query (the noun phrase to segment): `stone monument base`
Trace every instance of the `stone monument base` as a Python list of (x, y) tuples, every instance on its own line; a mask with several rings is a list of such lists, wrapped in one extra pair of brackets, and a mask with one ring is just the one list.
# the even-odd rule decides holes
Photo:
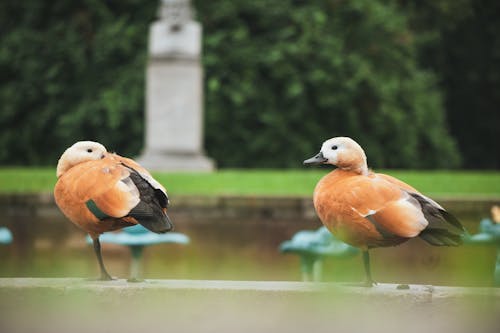
[(215, 164), (213, 160), (201, 154), (152, 151), (146, 151), (146, 152), (137, 158), (138, 163), (150, 171), (175, 171), (198, 172), (210, 172), (215, 170)]

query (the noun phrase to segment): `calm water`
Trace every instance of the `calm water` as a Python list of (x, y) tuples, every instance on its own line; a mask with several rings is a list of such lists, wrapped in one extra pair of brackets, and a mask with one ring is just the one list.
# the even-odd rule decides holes
[[(253, 221), (189, 221), (173, 216), (177, 231), (187, 234), (191, 239), (191, 244), (185, 246), (168, 244), (151, 246), (146, 249), (143, 264), (145, 278), (176, 279), (228, 279), (251, 280), (300, 280), (299, 258), (292, 255), (284, 255), (278, 252), (278, 245), (300, 229), (314, 229), (320, 226), (318, 222), (265, 220)], [(371, 250), (372, 268), (375, 280), (383, 282), (413, 283), (443, 285), (491, 286), (496, 252), (495, 247), (483, 246), (464, 246), (456, 248), (439, 248), (428, 245), (423, 241), (416, 239), (397, 247)], [(85, 241), (85, 235), (64, 218), (35, 220), (10, 221), (10, 229), (16, 228), (11, 223), (24, 223), (14, 244), (0, 247), (0, 277), (24, 276), (47, 277), (96, 277), (99, 272), (92, 248)], [(326, 260), (324, 266), (324, 281), (360, 281), (364, 277), (360, 255), (351, 258)], [(120, 246), (103, 244), (103, 255), (105, 263), (111, 275), (122, 278), (128, 277), (130, 254), (128, 249)], [(475, 232), (480, 218), (463, 221), (471, 232)]]

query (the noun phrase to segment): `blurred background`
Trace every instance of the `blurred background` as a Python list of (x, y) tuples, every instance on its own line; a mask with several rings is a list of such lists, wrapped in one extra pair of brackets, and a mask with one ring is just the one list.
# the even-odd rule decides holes
[[(340, 134), (355, 137), (366, 150), (372, 168), (450, 168), (499, 169), (500, 151), (498, 136), (500, 87), (500, 4), (493, 0), (355, 0), (293, 1), (215, 0), (193, 2), (195, 17), (203, 26), (203, 64), (205, 72), (205, 148), (221, 167), (297, 167), (304, 158), (317, 150), (319, 141)], [(144, 137), (144, 75), (147, 58), (148, 27), (157, 17), (159, 0), (16, 1), (5, 0), (0, 3), (0, 144), (0, 163), (4, 165), (54, 165), (63, 150), (77, 140), (91, 138), (124, 155), (135, 156), (142, 150)]]
[[(489, 203), (500, 196), (500, 150), (498, 137), (500, 121), (500, 2), (492, 0), (279, 0), (192, 0), (196, 19), (203, 26), (204, 112), (204, 148), (220, 169), (210, 183), (178, 174), (159, 175), (168, 189), (175, 179), (183, 179), (169, 193), (194, 197), (186, 200), (208, 208), (220, 194), (244, 195), (242, 213), (211, 215), (206, 210), (195, 216), (171, 208), (178, 230), (191, 236), (190, 246), (161, 245), (146, 251), (145, 276), (154, 278), (275, 279), (300, 279), (298, 258), (279, 254), (278, 245), (299, 230), (319, 228), (319, 222), (314, 215), (273, 215), (247, 195), (298, 195), (310, 199), (315, 182), (327, 171), (304, 172), (309, 178), (301, 183), (300, 176), (279, 171), (271, 175), (258, 174), (254, 180), (284, 191), (257, 193), (248, 184), (235, 191), (217, 190), (243, 176), (224, 173), (228, 169), (300, 169), (302, 161), (318, 152), (322, 140), (335, 136), (352, 136), (365, 148), (371, 168), (427, 170), (472, 169), (486, 178), (485, 189), (474, 190), (474, 196), (488, 195), (489, 199), (459, 216), (474, 233), (481, 218), (489, 216)], [(84, 236), (58, 212), (50, 198), (11, 194), (26, 185), (28, 192), (50, 192), (55, 180), (54, 168), (61, 153), (76, 140), (92, 139), (125, 156), (139, 156), (144, 146), (145, 75), (149, 26), (158, 16), (159, 0), (94, 0), (76, 1), (4, 0), (0, 2), (0, 154), (3, 215), (0, 222), (14, 231), (14, 244), (0, 249), (0, 276), (90, 276), (97, 273), (97, 265)], [(444, 284), (491, 285), (495, 247), (435, 249), (418, 241), (401, 246), (401, 250), (381, 249), (373, 255), (375, 276), (383, 280)], [(362, 276), (361, 259), (331, 261), (325, 268), (326, 279), (356, 280)], [(104, 248), (104, 259), (112, 275), (127, 276), (127, 250), (116, 245)], [(441, 171), (441, 187), (430, 192), (447, 196), (457, 181), (453, 172)], [(290, 190), (278, 181), (287, 175), (290, 183), (304, 184), (305, 191)], [(457, 194), (466, 196), (478, 182), (473, 180)], [(426, 174), (414, 186), (437, 181)], [(29, 188), (41, 179), (49, 179), (38, 189)]]

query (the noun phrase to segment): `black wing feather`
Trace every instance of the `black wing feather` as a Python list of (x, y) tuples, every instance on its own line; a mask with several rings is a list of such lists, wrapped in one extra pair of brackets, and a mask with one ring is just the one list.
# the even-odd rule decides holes
[(429, 224), (418, 236), (432, 245), (439, 246), (457, 246), (462, 244), (462, 239), (466, 230), (461, 223), (452, 214), (441, 208), (417, 193), (408, 193), (417, 200), (425, 217)]
[(165, 194), (161, 191), (153, 188), (138, 172), (131, 168), (130, 169), (130, 178), (138, 189), (140, 196), (140, 202), (129, 212), (129, 216), (133, 217), (142, 225), (146, 228), (156, 233), (164, 233), (173, 229), (173, 225), (172, 223), (163, 209), (167, 207), (168, 199)]

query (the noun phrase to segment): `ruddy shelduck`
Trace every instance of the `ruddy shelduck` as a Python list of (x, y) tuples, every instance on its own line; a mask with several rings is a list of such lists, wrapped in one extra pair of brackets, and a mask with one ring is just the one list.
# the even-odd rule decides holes
[(90, 235), (99, 265), (102, 280), (110, 280), (111, 276), (107, 272), (103, 263), (99, 238), (102, 233), (138, 224), (156, 233), (164, 233), (174, 228), (166, 212), (169, 201), (165, 188), (153, 178), (149, 172), (131, 159), (107, 152), (106, 148), (97, 142), (87, 141), (80, 141), (68, 148), (59, 159), (57, 166), (57, 181), (54, 191), (55, 200), (58, 206), (67, 218)]
[(457, 219), (437, 203), (419, 192), (411, 186), (391, 176), (373, 172), (368, 169), (366, 155), (361, 146), (349, 137), (335, 137), (324, 142), (319, 153), (315, 156), (304, 161), (304, 165), (331, 164), (338, 168), (324, 176), (315, 187), (313, 198), (315, 210), (322, 223), (337, 237), (343, 241), (362, 250), (366, 279), (365, 286), (372, 286), (374, 282), (371, 275), (369, 249), (397, 245), (417, 236), (434, 246), (456, 246), (461, 244), (465, 229)]

